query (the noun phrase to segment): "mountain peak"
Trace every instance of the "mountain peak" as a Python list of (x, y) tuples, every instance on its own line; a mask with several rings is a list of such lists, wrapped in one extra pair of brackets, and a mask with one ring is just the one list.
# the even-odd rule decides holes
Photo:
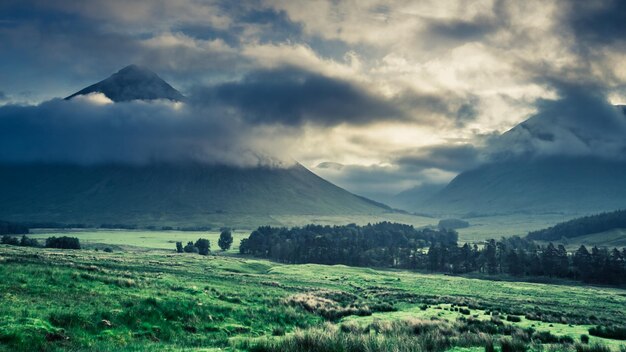
[(119, 102), (135, 100), (144, 100), (165, 99), (175, 101), (181, 101), (185, 99), (183, 95), (162, 79), (157, 74), (146, 68), (133, 64), (123, 68), (106, 79), (83, 89), (65, 98), (67, 100), (79, 95), (86, 95), (92, 93), (102, 93), (114, 102)]

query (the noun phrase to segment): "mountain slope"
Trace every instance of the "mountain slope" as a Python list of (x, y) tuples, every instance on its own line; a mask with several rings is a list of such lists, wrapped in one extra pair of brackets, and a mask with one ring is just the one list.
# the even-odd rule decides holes
[[(317, 176), (299, 164), (284, 168), (258, 167), (241, 168), (232, 166), (203, 164), (199, 162), (169, 163), (155, 161), (145, 165), (99, 163), (90, 165), (36, 162), (0, 164), (0, 219), (20, 222), (98, 225), (105, 224), (180, 226), (205, 226), (216, 223), (229, 225), (240, 224), (255, 226), (271, 224), (273, 215), (358, 215), (381, 214), (389, 210), (386, 206), (352, 194)], [(184, 100), (182, 95), (151, 71), (131, 65), (100, 82), (90, 86), (66, 98), (97, 92), (102, 93), (116, 103), (138, 99), (144, 100), (157, 99)], [(85, 139), (85, 148), (93, 141)], [(123, 148), (121, 152), (133, 152)]]
[(473, 170), (462, 173), (454, 179), (442, 190), (419, 206), (422, 211), (443, 214), (463, 214), (488, 215), (519, 213), (556, 213), (575, 214), (613, 210), (626, 207), (626, 163), (606, 160), (597, 158), (551, 157), (547, 158), (526, 160), (519, 159), (485, 165)]
[(387, 211), (385, 207), (350, 193), (320, 178), (299, 164), (288, 168), (243, 168), (194, 164), (165, 164), (141, 166), (123, 165), (99, 165), (93, 166), (32, 164), (34, 165), (0, 165), (0, 218), (14, 221), (37, 222), (82, 223), (90, 225), (98, 225), (105, 223), (151, 225), (168, 224), (188, 225), (193, 224), (207, 224), (209, 218), (223, 218), (227, 217), (312, 214), (321, 215), (380, 214)]
[[(413, 191), (403, 195), (404, 204), (414, 207), (407, 210), (444, 215), (493, 215), (523, 213), (541, 213), (582, 214), (613, 210), (626, 207), (626, 160), (623, 155), (626, 150), (626, 109), (622, 106), (613, 106), (598, 98), (587, 98), (583, 95), (577, 105), (570, 101), (555, 103), (491, 141), (485, 152), (491, 162), (460, 174), (444, 188), (424, 200), (422, 195)], [(406, 198), (415, 193), (412, 202)]]
[(135, 65), (129, 65), (106, 79), (85, 88), (65, 98), (66, 100), (81, 95), (86, 95), (92, 93), (102, 93), (115, 102), (120, 102), (134, 100), (143, 100), (166, 99), (176, 101), (180, 101), (184, 100), (184, 96), (170, 85), (153, 72)]
[(398, 209), (415, 210), (419, 208), (427, 201), (443, 189), (447, 185), (443, 184), (425, 184), (404, 191), (399, 193), (387, 200), (387, 204)]
[(539, 240), (548, 241), (559, 240), (563, 238), (573, 238), (580, 237), (617, 230), (626, 229), (626, 210), (619, 210), (612, 212), (604, 213), (582, 217), (570, 220), (545, 229), (529, 232), (527, 237), (532, 240)]

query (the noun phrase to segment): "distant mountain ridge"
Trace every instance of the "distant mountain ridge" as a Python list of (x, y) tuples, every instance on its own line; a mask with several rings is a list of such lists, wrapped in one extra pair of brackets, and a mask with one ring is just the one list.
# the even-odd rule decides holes
[(549, 213), (582, 214), (593, 212), (608, 211), (626, 207), (626, 163), (592, 158), (551, 157), (531, 160), (521, 159), (485, 165), (473, 170), (462, 173), (454, 179), (442, 190), (421, 204), (424, 208), (439, 214), (489, 215), (517, 213)]
[[(611, 125), (585, 129), (585, 120), (580, 118), (570, 120), (564, 115), (537, 115), (521, 123), (502, 135), (496, 140), (495, 151), (500, 153), (495, 161), (461, 173), (440, 190), (430, 188), (409, 190), (397, 196), (392, 205), (411, 211), (445, 216), (450, 215), (463, 216), (498, 215), (518, 213), (537, 214), (546, 213), (587, 214), (626, 208), (626, 161), (612, 155), (603, 158), (601, 151), (593, 148), (603, 145), (603, 130), (614, 128), (607, 143), (614, 150), (621, 130), (626, 124), (626, 115), (622, 121), (619, 115), (610, 115), (615, 120), (611, 121), (605, 116), (603, 121), (612, 122)], [(575, 152), (562, 154), (557, 153), (542, 155), (532, 154), (533, 148), (544, 148), (550, 152), (568, 146), (562, 140), (570, 142), (585, 156), (575, 156)], [(626, 114), (626, 106), (617, 106), (617, 110)]]
[(136, 65), (129, 65), (107, 78), (99, 82), (89, 86), (65, 98), (68, 100), (80, 95), (86, 95), (92, 93), (102, 93), (114, 102), (121, 102), (135, 100), (144, 100), (165, 99), (175, 101), (182, 101), (186, 98), (178, 91), (162, 79), (155, 73), (145, 68), (140, 67)]

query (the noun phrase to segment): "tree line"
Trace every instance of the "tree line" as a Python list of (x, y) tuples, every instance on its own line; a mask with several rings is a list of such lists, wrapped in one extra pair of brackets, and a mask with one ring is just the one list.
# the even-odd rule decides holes
[(533, 240), (552, 241), (559, 240), (563, 238), (569, 238), (578, 237), (590, 234), (603, 232), (619, 228), (626, 228), (626, 210), (620, 210), (612, 212), (607, 212), (595, 215), (578, 218), (566, 222), (560, 223), (550, 228), (529, 232), (527, 237)]
[[(80, 242), (78, 238), (65, 236), (59, 237), (54, 237), (54, 236), (46, 239), (43, 245), (43, 247), (47, 248), (70, 249), (81, 249)], [(17, 246), (28, 247), (42, 247), (42, 245), (37, 239), (30, 238), (24, 234), (21, 238), (5, 235), (0, 239), (1, 244)]]
[(459, 235), (451, 230), (415, 229), (413, 226), (387, 222), (376, 223), (363, 226), (352, 224), (344, 226), (332, 226), (310, 225), (288, 229), (263, 226), (252, 232), (248, 238), (241, 241), (240, 246), (240, 253), (262, 257), (285, 263), (301, 263), (342, 264), (354, 266), (391, 267), (411, 267), (422, 248), (427, 248), (432, 242), (456, 243)]
[(421, 267), (433, 271), (455, 273), (466, 273), (477, 272), (491, 275), (506, 274), (518, 277), (544, 276), (580, 280), (588, 283), (609, 284), (621, 284), (626, 283), (626, 247), (621, 250), (615, 248), (611, 249), (594, 247), (590, 251), (583, 245), (573, 253), (568, 253), (564, 246), (550, 243), (544, 246), (538, 245), (530, 240), (518, 237), (500, 239), (499, 241), (489, 240), (482, 246), (465, 244), (461, 246), (436, 243), (431, 246), (426, 254), (426, 263)]
[(337, 226), (310, 225), (288, 229), (265, 226), (253, 231), (248, 238), (241, 241), (240, 253), (292, 264), (310, 263), (325, 264), (341, 264), (354, 266), (399, 268), (458, 274), (477, 272), (489, 275), (506, 274), (519, 277), (526, 276), (544, 276), (575, 279), (592, 283), (617, 284), (626, 283), (626, 250), (600, 248), (594, 247), (590, 251), (582, 245), (575, 253), (570, 253), (561, 245), (556, 246), (551, 243), (545, 246), (541, 246), (526, 238), (514, 237), (486, 241), (483, 245), (457, 244), (458, 234), (451, 230), (416, 229), (409, 225), (383, 222), (378, 224)]

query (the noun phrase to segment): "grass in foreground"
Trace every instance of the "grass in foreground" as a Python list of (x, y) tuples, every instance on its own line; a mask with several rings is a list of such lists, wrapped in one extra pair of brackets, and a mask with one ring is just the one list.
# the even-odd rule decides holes
[[(235, 257), (186, 255), (156, 251), (96, 252), (92, 250), (69, 251), (0, 246), (0, 350), (12, 351), (53, 350), (168, 350), (217, 348), (228, 349), (279, 349), (294, 351), (300, 337), (314, 344), (323, 340), (333, 344), (340, 341), (377, 344), (401, 351), (402, 341), (410, 342), (427, 337), (408, 335), (404, 329), (378, 334), (372, 324), (408, 324), (412, 321), (436, 321), (439, 329), (452, 329), (459, 339), (446, 342), (442, 348), (475, 348), (491, 339), (497, 348), (508, 335), (503, 331), (475, 332), (476, 336), (463, 340), (461, 316), (468, 318), (485, 311), (539, 317), (543, 322), (524, 319), (517, 323), (503, 321), (504, 325), (523, 332), (535, 323), (559, 337), (569, 336), (576, 344), (580, 339), (579, 333), (592, 324), (615, 325), (625, 322), (626, 290), (606, 288), (499, 282), (397, 271), (386, 271), (340, 266), (306, 265), (287, 265)], [(623, 342), (592, 337), (590, 343), (601, 342), (618, 351)], [(450, 309), (453, 304), (471, 309), (470, 317)]]

